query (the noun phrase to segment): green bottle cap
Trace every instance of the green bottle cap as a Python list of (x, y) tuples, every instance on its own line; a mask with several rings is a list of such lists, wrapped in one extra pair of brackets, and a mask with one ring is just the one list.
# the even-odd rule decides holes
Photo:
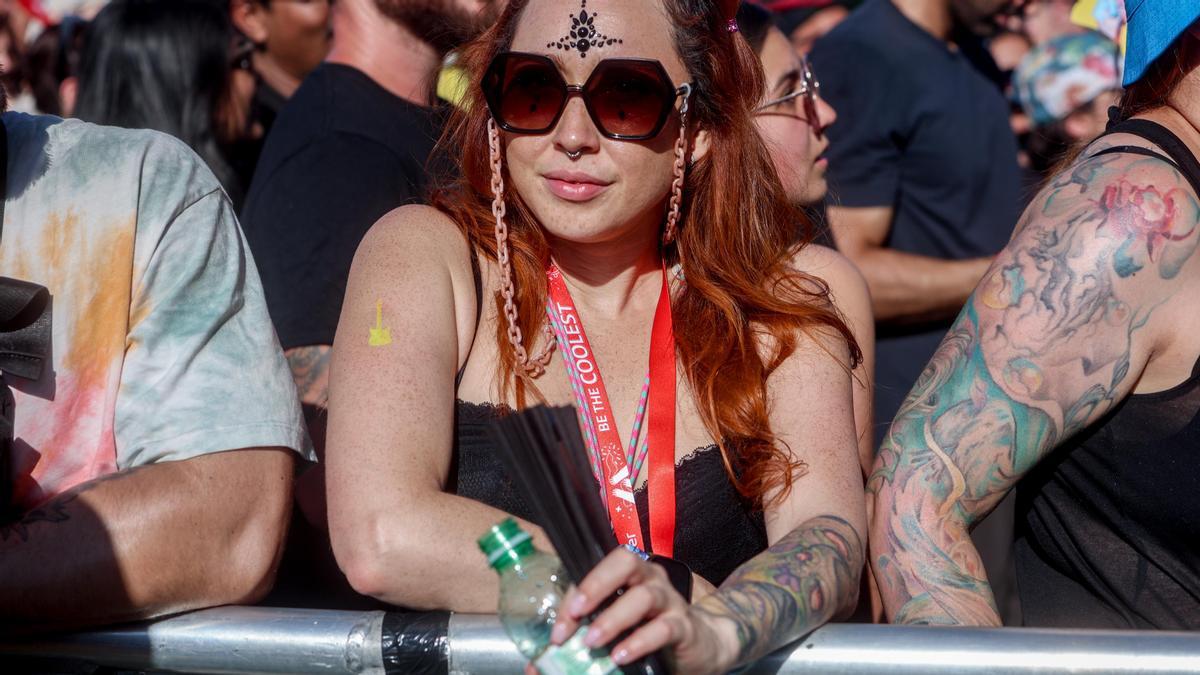
[(483, 553), (487, 556), (488, 564), (498, 571), (518, 562), (524, 556), (528, 556), (534, 552), (531, 536), (526, 532), (511, 518), (507, 518), (498, 524), (491, 527), (477, 542)]

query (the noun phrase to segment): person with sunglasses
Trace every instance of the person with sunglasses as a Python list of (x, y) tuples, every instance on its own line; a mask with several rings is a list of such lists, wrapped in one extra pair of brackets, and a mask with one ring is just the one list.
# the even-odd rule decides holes
[[(620, 587), (630, 590), (591, 623), (587, 641), (607, 645), (621, 664), (666, 645), (683, 673), (727, 672), (855, 608), (864, 553), (865, 507), (857, 458), (852, 389), (861, 354), (850, 327), (870, 321), (865, 284), (849, 262), (828, 249), (794, 244), (797, 220), (749, 112), (764, 96), (763, 72), (737, 28), (733, 0), (513, 0), (493, 28), (465, 49), (462, 62), (476, 86), (451, 125), (448, 154), (459, 159), (462, 179), (438, 192), (432, 207), (405, 206), (376, 223), (356, 254), (333, 351), (327, 459), (330, 533), (337, 560), (355, 589), (393, 604), (484, 613), (496, 609), (497, 582), (477, 552), (474, 539), (508, 514), (519, 517), (540, 547), (551, 548), (483, 433), (487, 420), (532, 404), (576, 405), (616, 537), (638, 551), (615, 550), (566, 599), (555, 639), (571, 634), (575, 622)], [(612, 638), (642, 623), (627, 639)]]

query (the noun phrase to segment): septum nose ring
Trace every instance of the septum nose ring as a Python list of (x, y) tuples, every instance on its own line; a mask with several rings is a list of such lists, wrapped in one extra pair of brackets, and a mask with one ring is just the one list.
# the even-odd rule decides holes
[(575, 151), (565, 151), (565, 153), (569, 159), (573, 161), (578, 160), (581, 156), (583, 152), (582, 150), (577, 150)]

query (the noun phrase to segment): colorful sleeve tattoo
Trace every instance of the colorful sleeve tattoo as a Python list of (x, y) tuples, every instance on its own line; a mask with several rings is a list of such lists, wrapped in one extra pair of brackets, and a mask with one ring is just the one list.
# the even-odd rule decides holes
[(875, 504), (871, 546), (877, 580), (891, 621), (907, 623), (997, 625), (1000, 621), (980, 559), (967, 534), (970, 527), (998, 503), (1007, 491), (1044, 456), (1082, 428), (1096, 421), (1132, 390), (1146, 358), (1133, 354), (1132, 341), (1154, 312), (1180, 288), (1179, 273), (1196, 249), (1199, 207), (1185, 180), (1158, 160), (1125, 154), (1113, 154), (1082, 160), (1058, 176), (1027, 211), (1017, 235), (991, 267), (902, 406), (878, 454), (868, 491)]
[(701, 612), (732, 621), (736, 627), (739, 646), (738, 663), (747, 663), (758, 659), (825, 623), (843, 610), (854, 607), (865, 553), (862, 540), (854, 528), (842, 518), (828, 515), (809, 520), (764, 552), (740, 567), (723, 583), (718, 591), (700, 600), (696, 607)]

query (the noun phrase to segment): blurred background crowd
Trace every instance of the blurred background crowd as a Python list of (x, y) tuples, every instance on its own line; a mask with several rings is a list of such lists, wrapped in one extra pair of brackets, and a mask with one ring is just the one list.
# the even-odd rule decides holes
[[(206, 160), (240, 209), (245, 201), (264, 142), (280, 110), (329, 53), (334, 39), (329, 0), (5, 0), (0, 3), (0, 67), (12, 110), (72, 117), (110, 125), (161, 130), (184, 140)], [(1033, 0), (1003, 4), (1000, 10), (954, 30), (971, 30), (988, 53), (971, 55), (972, 64), (1003, 92), (1016, 138), (1026, 197), (1073, 142), (1099, 135), (1120, 92), (1118, 45), (1071, 18), (1075, 0)], [(799, 55), (809, 55), (817, 41), (844, 21), (863, 0), (761, 0)], [(438, 91), (446, 103), (457, 101), (463, 83), (454, 80), (452, 44), (441, 44), (447, 68)], [(440, 13), (439, 2), (394, 3), (413, 5), (412, 12)]]

